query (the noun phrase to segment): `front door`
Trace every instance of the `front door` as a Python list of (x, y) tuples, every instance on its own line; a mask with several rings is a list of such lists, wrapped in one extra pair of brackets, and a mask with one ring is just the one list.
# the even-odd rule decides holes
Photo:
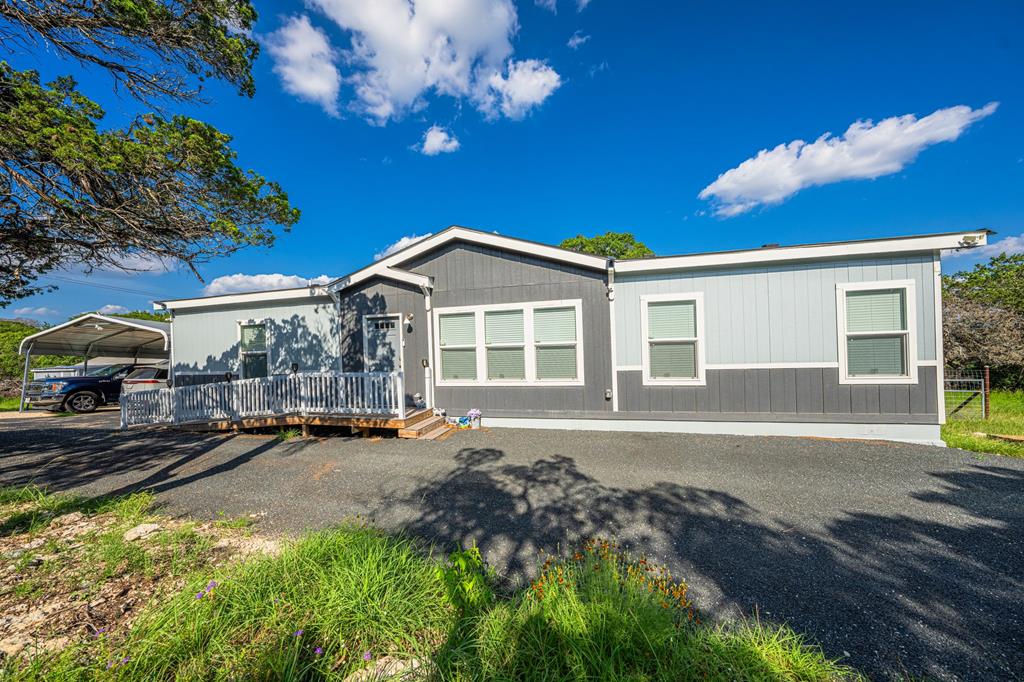
[(401, 369), (401, 338), (400, 315), (375, 315), (363, 317), (364, 365), (365, 371), (376, 372), (393, 372)]

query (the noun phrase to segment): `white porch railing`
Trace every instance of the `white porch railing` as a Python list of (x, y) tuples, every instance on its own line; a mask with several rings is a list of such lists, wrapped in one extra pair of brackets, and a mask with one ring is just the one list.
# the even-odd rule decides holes
[(304, 373), (186, 386), (123, 394), (120, 399), (122, 429), (135, 425), (196, 423), (291, 415), (300, 416), (327, 415), (384, 415), (405, 419), (406, 413), (403, 372), (364, 372), (360, 373)]

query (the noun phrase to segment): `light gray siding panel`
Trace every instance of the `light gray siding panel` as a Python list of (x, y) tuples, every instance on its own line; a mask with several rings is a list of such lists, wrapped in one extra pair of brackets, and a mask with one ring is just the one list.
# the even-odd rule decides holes
[(220, 307), (176, 311), (172, 323), (174, 369), (175, 375), (239, 373), (239, 349), (238, 320), (265, 319), (268, 327), (269, 371), (273, 374), (287, 373), (292, 363), (297, 363), (301, 371), (333, 371), (337, 369), (339, 349), (338, 323), (332, 300), (326, 297), (311, 301)]
[(935, 326), (933, 259), (929, 253), (895, 258), (837, 260), (802, 264), (787, 264), (756, 268), (732, 268), (616, 276), (616, 341), (619, 366), (640, 366), (641, 359), (640, 297), (645, 294), (703, 292), (705, 305), (706, 361), (713, 364), (836, 362), (838, 358), (835, 294), (835, 283), (914, 279), (916, 292), (918, 360), (935, 360)]
[(937, 423), (935, 388), (936, 372), (935, 367), (921, 367), (919, 385), (839, 385), (837, 370), (815, 368), (756, 370), (731, 369), (707, 371), (707, 387), (643, 386), (641, 371), (623, 371), (618, 373), (620, 411), (616, 417), (692, 420), (758, 420), (826, 422)]
[[(402, 267), (434, 278), (432, 304), (434, 308), (556, 300), (580, 299), (582, 303), (582, 328), (579, 333), (579, 343), (584, 344), (584, 387), (499, 387), (477, 386), (465, 387), (435, 386), (435, 404), (455, 415), (476, 407), (491, 416), (559, 413), (564, 414), (610, 412), (612, 403), (605, 398), (605, 391), (613, 386), (610, 356), (609, 309), (607, 294), (607, 274), (470, 244), (456, 243), (437, 250)], [(657, 397), (663, 410), (672, 411), (672, 394)], [(651, 398), (645, 394), (644, 398), (649, 406)]]

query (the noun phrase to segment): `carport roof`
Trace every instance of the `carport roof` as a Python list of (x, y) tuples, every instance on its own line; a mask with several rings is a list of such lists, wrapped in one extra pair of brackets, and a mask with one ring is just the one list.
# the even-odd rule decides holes
[(63, 324), (39, 332), (23, 339), (18, 353), (72, 355), (95, 357), (100, 355), (152, 359), (163, 359), (169, 357), (170, 339), (170, 324), (162, 322), (113, 317), (94, 313), (81, 316)]

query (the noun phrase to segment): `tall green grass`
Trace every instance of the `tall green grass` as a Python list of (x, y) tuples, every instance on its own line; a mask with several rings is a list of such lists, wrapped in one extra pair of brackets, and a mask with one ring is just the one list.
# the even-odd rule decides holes
[(703, 625), (682, 584), (642, 559), (634, 560), (608, 543), (590, 543), (572, 557), (549, 560), (529, 588), (501, 597), (477, 580), (492, 580), (492, 575), (472, 551), (457, 553), (444, 565), (430, 559), (417, 542), (355, 525), (309, 535), (280, 554), (229, 567), (218, 575), (198, 577), (180, 594), (142, 615), (126, 636), (99, 639), (21, 668), (8, 664), (10, 679), (229, 680), (340, 680), (382, 655), (419, 659), (432, 680), (843, 680), (859, 678), (854, 671), (832, 662), (789, 629), (750, 622), (728, 627)]
[(1014, 443), (973, 435), (976, 433), (1014, 435), (1024, 435), (1024, 391), (993, 391), (990, 395), (990, 416), (989, 420), (951, 418), (942, 428), (942, 437), (948, 446), (972, 451), (1024, 458), (1024, 443)]

